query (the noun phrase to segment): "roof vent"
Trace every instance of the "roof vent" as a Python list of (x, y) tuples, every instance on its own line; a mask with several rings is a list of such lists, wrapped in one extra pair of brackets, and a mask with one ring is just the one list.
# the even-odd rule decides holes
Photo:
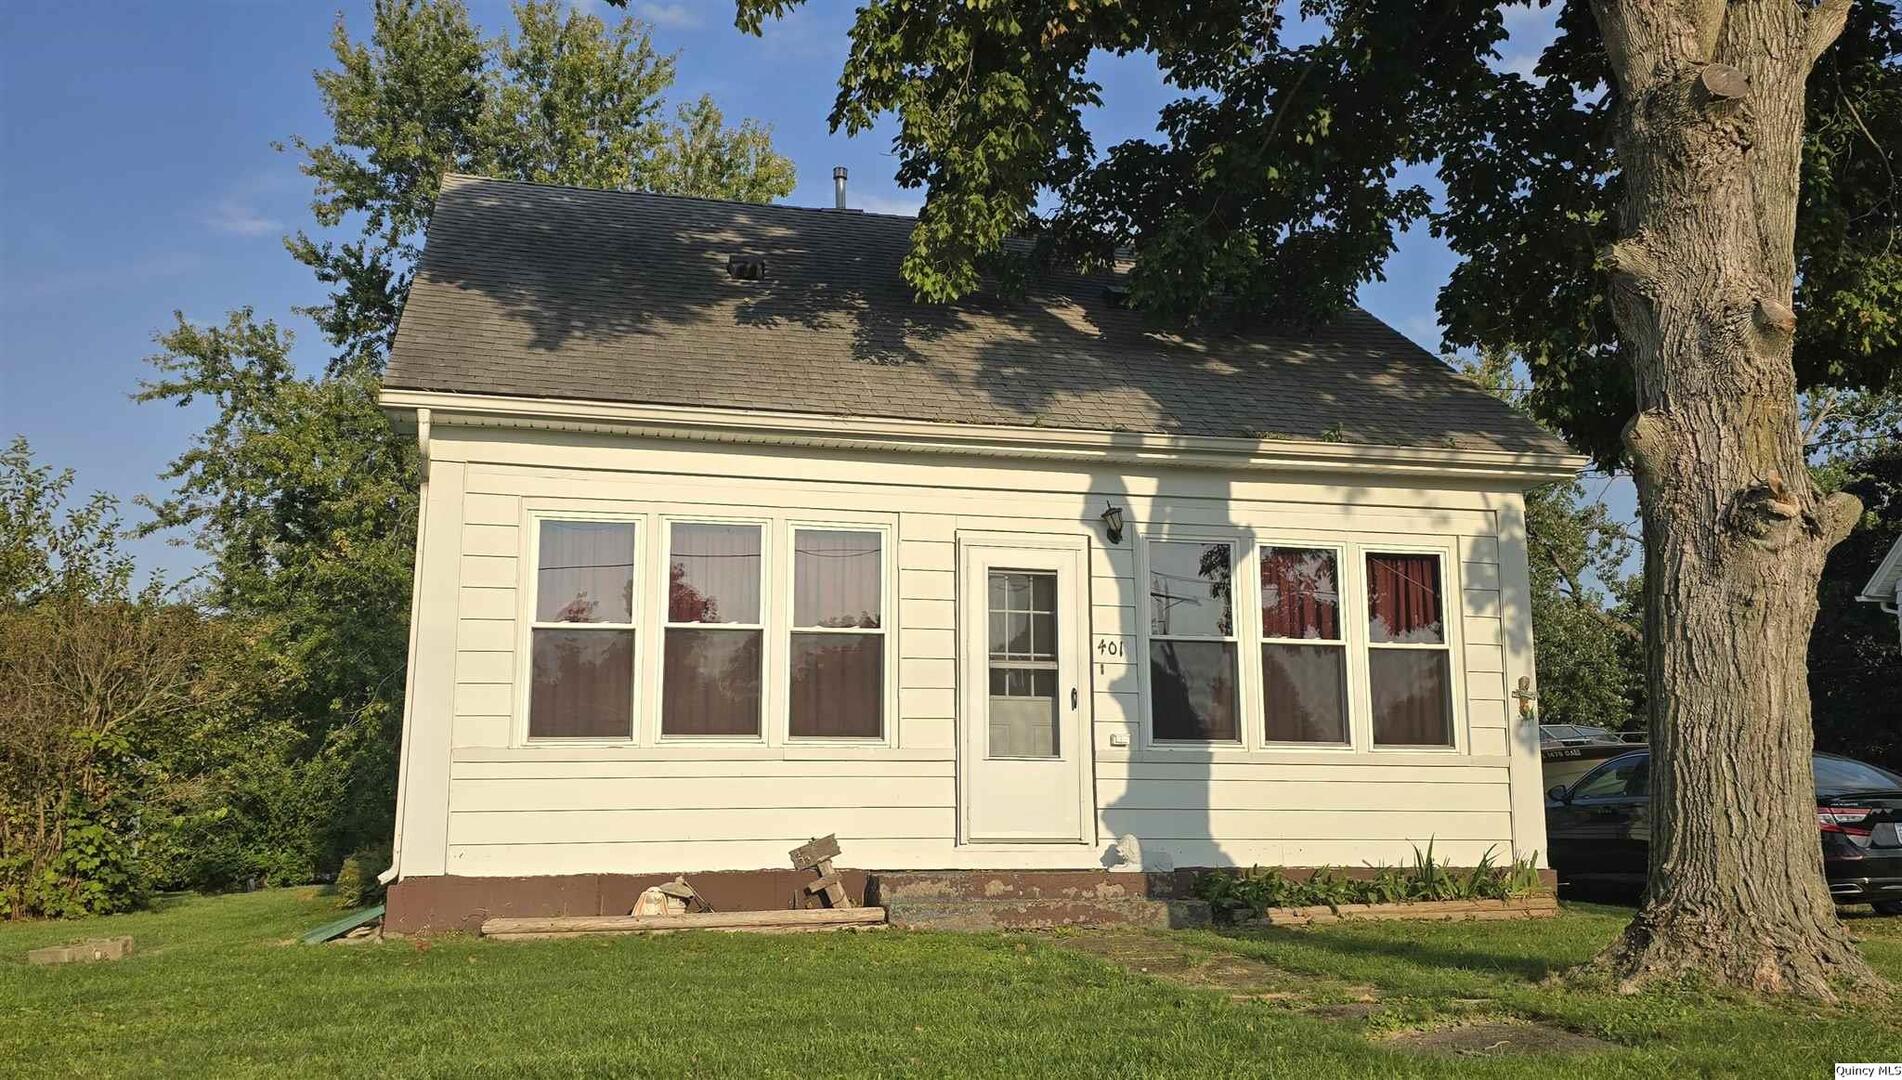
[(1103, 295), (1105, 300), (1109, 306), (1115, 309), (1127, 309), (1131, 306), (1130, 301), (1130, 291), (1128, 287), (1123, 285), (1109, 285), (1104, 288)]
[(835, 184), (835, 210), (847, 210), (846, 188), (848, 175), (847, 168), (841, 165), (835, 167), (833, 171), (833, 177)]
[(766, 277), (766, 265), (764, 257), (741, 255), (730, 255), (727, 264), (727, 272), (732, 279), (743, 281), (760, 281)]

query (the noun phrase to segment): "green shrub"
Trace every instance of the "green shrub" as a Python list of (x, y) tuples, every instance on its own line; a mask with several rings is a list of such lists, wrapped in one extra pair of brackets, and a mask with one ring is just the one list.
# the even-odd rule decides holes
[(391, 848), (387, 845), (380, 845), (351, 854), (345, 859), (336, 877), (335, 890), (339, 906), (348, 909), (356, 909), (382, 902), (386, 889), (377, 876), (391, 864)]
[(1197, 875), (1194, 892), (1222, 915), (1232, 918), (1255, 918), (1274, 908), (1433, 901), (1513, 898), (1535, 892), (1540, 886), (1536, 855), (1501, 866), (1493, 849), (1487, 849), (1476, 866), (1457, 872), (1435, 857), (1431, 841), (1423, 852), (1417, 847), (1410, 867), (1373, 866), (1371, 874), (1354, 878), (1342, 868), (1320, 866), (1305, 880), (1290, 879), (1280, 867), (1254, 868), (1244, 872), (1212, 871)]

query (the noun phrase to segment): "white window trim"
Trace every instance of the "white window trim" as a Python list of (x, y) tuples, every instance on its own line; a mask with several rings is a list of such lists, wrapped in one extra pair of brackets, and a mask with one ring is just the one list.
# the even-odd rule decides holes
[[(1357, 599), (1358, 621), (1363, 628), (1362, 660), (1358, 663), (1364, 685), (1367, 750), (1377, 754), (1408, 753), (1462, 755), (1468, 752), (1467, 717), (1460, 626), (1464, 616), (1463, 584), (1459, 576), (1457, 552), (1443, 545), (1381, 542), (1377, 540), (1357, 545), (1356, 568), (1360, 580)], [(1443, 652), (1447, 655), (1450, 740), (1449, 745), (1415, 744), (1379, 744), (1373, 734), (1374, 714), (1372, 702), (1371, 654), (1374, 650)], [(1372, 641), (1371, 584), (1365, 563), (1371, 556), (1386, 555), (1432, 555), (1440, 561), (1440, 604), (1443, 641), (1438, 644), (1416, 643), (1376, 643)]]
[[(1133, 659), (1140, 665), (1140, 740), (1143, 750), (1161, 753), (1242, 754), (1256, 748), (1248, 717), (1259, 714), (1258, 694), (1259, 672), (1251, 680), (1241, 613), (1253, 602), (1254, 590), (1247, 578), (1252, 567), (1251, 530), (1241, 529), (1165, 529), (1131, 530), (1136, 544), (1136, 590), (1139, 594), (1137, 637), (1141, 654)], [(1238, 736), (1235, 740), (1158, 739), (1155, 734), (1150, 644), (1158, 640), (1233, 643), (1236, 656), (1236, 697)], [(1231, 637), (1156, 635), (1151, 631), (1153, 599), (1150, 594), (1150, 545), (1156, 543), (1226, 543), (1231, 549), (1230, 605), (1233, 630)]]
[[(1251, 608), (1249, 623), (1254, 640), (1249, 654), (1253, 667), (1251, 674), (1259, 705), (1253, 718), (1259, 748), (1266, 751), (1325, 754), (1353, 753), (1361, 748), (1356, 701), (1356, 667), (1364, 639), (1354, 615), (1356, 591), (1351, 579), (1354, 574), (1351, 545), (1335, 541), (1306, 540), (1258, 536), (1249, 550), (1253, 568), (1251, 578), (1255, 601)], [(1270, 644), (1331, 645), (1343, 651), (1344, 678), (1345, 740), (1336, 742), (1271, 740), (1267, 735), (1265, 667), (1262, 658), (1262, 647)], [(1262, 549), (1328, 551), (1336, 558), (1337, 620), (1341, 635), (1339, 639), (1316, 639), (1269, 637), (1261, 628), (1260, 563)]]
[[(649, 665), (654, 691), (648, 711), (655, 745), (780, 745), (784, 724), (772, 722), (785, 714), (785, 693), (780, 687), (784, 659), (773, 632), (778, 606), (775, 601), (779, 576), (790, 571), (778, 565), (776, 550), (777, 531), (773, 518), (684, 512), (660, 514), (655, 533), (653, 568), (655, 585), (651, 602), (657, 643)], [(663, 732), (663, 712), (666, 633), (670, 628), (759, 633), (761, 638), (761, 690), (757, 732), (750, 735), (682, 735)], [(757, 623), (675, 623), (668, 618), (672, 528), (676, 525), (740, 525), (758, 528), (760, 541), (759, 604)]]
[[(645, 580), (641, 556), (642, 545), (647, 542), (648, 515), (637, 512), (526, 509), (521, 523), (527, 537), (522, 569), (518, 576), (516, 681), (510, 743), (514, 747), (638, 746), (643, 702), (643, 675), (648, 632), (642, 629)], [(629, 705), (629, 731), (626, 736), (536, 737), (530, 735), (530, 710), (533, 688), (533, 636), (536, 629), (632, 631), (633, 635), (633, 674)], [(625, 523), (634, 527), (631, 606), (632, 622), (622, 623), (537, 622), (541, 525), (548, 522)]]
[[(900, 721), (898, 684), (899, 668), (897, 633), (899, 594), (897, 531), (891, 519), (803, 518), (786, 519), (785, 565), (782, 598), (783, 626), (774, 632), (784, 636), (785, 672), (776, 678), (784, 684), (785, 706), (776, 725), (784, 732), (784, 743), (803, 747), (832, 745), (863, 747), (896, 746)], [(791, 638), (795, 633), (877, 634), (883, 638), (881, 677), (881, 733), (877, 736), (794, 736), (790, 729)], [(795, 625), (797, 534), (802, 531), (831, 531), (877, 533), (880, 538), (880, 626), (876, 630), (864, 628), (803, 628)]]

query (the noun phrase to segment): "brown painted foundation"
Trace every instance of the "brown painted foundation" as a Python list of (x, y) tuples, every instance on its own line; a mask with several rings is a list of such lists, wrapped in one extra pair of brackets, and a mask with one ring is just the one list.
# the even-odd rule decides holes
[[(673, 874), (582, 874), (578, 875), (502, 877), (433, 876), (408, 878), (389, 887), (384, 928), (390, 934), (474, 932), (486, 918), (628, 914), (643, 889), (672, 880)], [(1076, 901), (1088, 899), (1175, 900), (1191, 898), (1194, 878), (1210, 869), (1184, 868), (1168, 872), (1136, 873), (1090, 870), (983, 871), (979, 870), (902, 871), (838, 870), (842, 883), (855, 904), (876, 904), (905, 897), (949, 901)], [(792, 907), (814, 874), (789, 868), (742, 871), (700, 871), (683, 876), (718, 911), (777, 910)], [(1354, 878), (1372, 874), (1372, 868), (1336, 868), (1335, 872)], [(1314, 868), (1281, 868), (1289, 877), (1298, 879), (1314, 872)], [(1557, 881), (1552, 871), (1541, 871), (1541, 880), (1549, 890)], [(1233, 868), (1213, 868), (1215, 872), (1241, 872)]]

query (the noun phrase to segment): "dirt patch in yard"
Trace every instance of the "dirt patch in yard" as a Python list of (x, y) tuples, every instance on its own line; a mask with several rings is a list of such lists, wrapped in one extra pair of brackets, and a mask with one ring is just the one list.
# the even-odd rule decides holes
[(1455, 1023), (1418, 1030), (1405, 1031), (1388, 1037), (1387, 1044), (1395, 1048), (1441, 1057), (1480, 1057), (1543, 1053), (1595, 1053), (1618, 1049), (1615, 1044), (1551, 1025), (1524, 1020), (1496, 1018)]
[(1225, 993), (1232, 1002), (1259, 1001), (1299, 1008), (1346, 1002), (1362, 1004), (1374, 1001), (1373, 988), (1345, 985), (1292, 972), (1250, 957), (1182, 945), (1160, 937), (1133, 933), (1105, 933), (1064, 936), (1052, 940), (1059, 947), (1101, 958), (1128, 970), (1194, 988)]

